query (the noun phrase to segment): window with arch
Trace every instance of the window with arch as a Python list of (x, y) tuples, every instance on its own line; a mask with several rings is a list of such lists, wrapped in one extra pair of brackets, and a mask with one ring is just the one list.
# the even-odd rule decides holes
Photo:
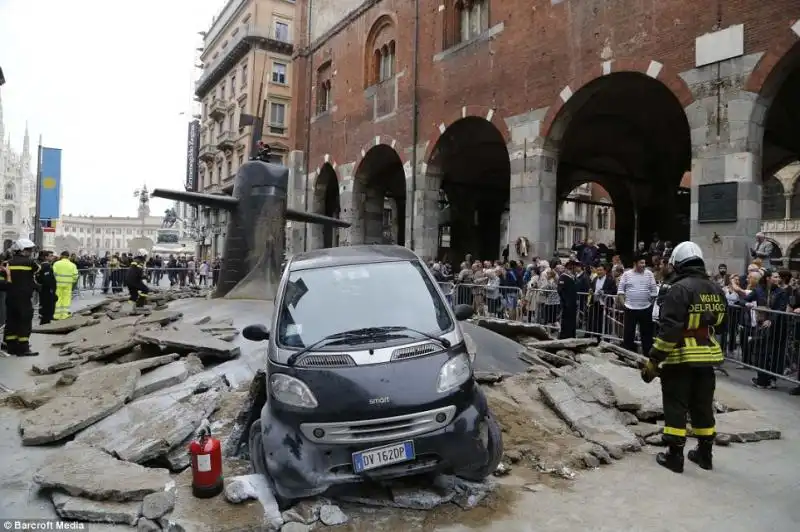
[(396, 59), (395, 26), (392, 20), (387, 14), (376, 20), (367, 36), (365, 56), (365, 88), (393, 78), (396, 72)]
[(14, 186), (12, 183), (8, 183), (5, 185), (4, 194), (4, 199), (13, 201), (15, 198), (14, 199), (15, 193)]
[(327, 62), (320, 67), (317, 72), (317, 99), (316, 104), (317, 114), (321, 114), (330, 111), (332, 104), (331, 62)]
[(771, 176), (765, 180), (762, 186), (762, 220), (777, 220), (784, 219), (785, 215), (786, 205), (783, 185), (775, 176)]
[(466, 42), (478, 36), (489, 28), (489, 0), (450, 0), (445, 21), (444, 49), (448, 48), (462, 42)]
[(14, 223), (14, 215), (13, 211), (9, 209), (5, 211), (4, 216), (4, 224), (7, 225), (13, 225)]

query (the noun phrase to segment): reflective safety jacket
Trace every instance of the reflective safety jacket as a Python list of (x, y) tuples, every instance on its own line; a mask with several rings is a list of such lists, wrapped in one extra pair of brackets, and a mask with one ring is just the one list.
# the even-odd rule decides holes
[(685, 274), (676, 277), (666, 293), (660, 306), (659, 333), (649, 356), (665, 364), (713, 365), (723, 362), (723, 354), (720, 346), (714, 336), (714, 328), (722, 325), (726, 317), (727, 301), (721, 288), (707, 277), (703, 270), (691, 270)]
[(16, 255), (8, 261), (6, 268), (8, 271), (7, 279), (8, 285), (7, 289), (8, 297), (19, 297), (23, 299), (32, 297), (36, 287), (34, 277), (39, 267), (33, 259), (20, 255)]
[(62, 287), (67, 286), (72, 287), (77, 282), (79, 275), (77, 266), (68, 258), (62, 258), (55, 262), (52, 267), (56, 280), (56, 285)]

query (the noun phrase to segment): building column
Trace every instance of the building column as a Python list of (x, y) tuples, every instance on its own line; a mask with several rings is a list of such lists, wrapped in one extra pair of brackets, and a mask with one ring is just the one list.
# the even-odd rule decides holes
[[(287, 165), (289, 172), (289, 176), (287, 206), (301, 211), (305, 210), (305, 198), (308, 176), (304, 175), (304, 152), (297, 150), (289, 152), (287, 159)], [(302, 223), (294, 222), (287, 222), (287, 255), (289, 255), (303, 251), (305, 248), (305, 230)]]
[[(554, 251), (556, 234), (557, 206), (556, 175), (558, 152), (552, 149), (534, 148), (519, 150), (509, 145), (509, 153), (519, 153), (520, 157), (512, 157), (510, 165), (511, 169), (509, 230), (510, 234), (509, 259), (528, 261), (535, 257), (550, 259)], [(526, 237), (530, 243), (526, 255), (520, 257), (516, 250), (516, 240), (521, 237)]]
[[(413, 249), (415, 253), (427, 261), (436, 258), (438, 254), (439, 236), (439, 189), (441, 185), (441, 176), (438, 169), (423, 163), (418, 166), (416, 189), (413, 194), (413, 198), (409, 202), (413, 227)], [(463, 260), (463, 258), (450, 257), (452, 261)]]
[(784, 194), (785, 198), (785, 220), (790, 220), (791, 218), (791, 205), (792, 193), (786, 193)]

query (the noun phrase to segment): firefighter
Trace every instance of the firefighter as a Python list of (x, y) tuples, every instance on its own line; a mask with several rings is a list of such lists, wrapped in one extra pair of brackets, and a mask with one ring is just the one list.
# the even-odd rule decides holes
[(21, 356), (38, 356), (37, 352), (31, 351), (29, 340), (32, 329), (32, 323), (34, 312), (32, 299), (36, 286), (34, 277), (37, 272), (38, 267), (31, 256), (35, 248), (35, 244), (31, 240), (22, 238), (14, 242), (11, 247), (14, 256), (8, 261), (6, 277), (6, 310), (7, 314), (4, 338), (7, 352), (12, 355)]
[(47, 251), (41, 251), (39, 257), (39, 270), (35, 277), (36, 282), (39, 286), (39, 311), (40, 325), (50, 323), (54, 316), (57, 297), (56, 293), (57, 287), (56, 280), (51, 263), (52, 257), (52, 253)]
[(59, 320), (68, 319), (71, 315), (71, 309), (72, 291), (74, 284), (78, 281), (79, 274), (77, 266), (70, 259), (70, 253), (64, 250), (60, 255), (60, 259), (51, 266), (55, 277), (56, 285), (56, 300), (54, 319)]
[(135, 309), (144, 306), (147, 300), (147, 294), (151, 291), (145, 282), (145, 270), (144, 265), (146, 260), (147, 252), (145, 249), (139, 249), (127, 270), (125, 282), (130, 294), (130, 300), (133, 304)]
[(723, 353), (714, 335), (714, 328), (722, 325), (726, 315), (727, 305), (725, 296), (720, 287), (708, 277), (701, 249), (696, 243), (686, 241), (675, 247), (668, 261), (674, 269), (675, 276), (660, 305), (659, 322), (659, 333), (649, 354), (649, 359), (642, 370), (642, 379), (649, 383), (658, 375), (661, 379), (665, 423), (662, 437), (669, 451), (657, 454), (657, 463), (677, 473), (684, 472), (684, 449), (687, 432), (687, 413), (690, 418), (693, 433), (698, 440), (697, 448), (688, 452), (688, 459), (707, 471), (712, 469), (712, 447), (715, 436), (714, 402), (715, 382), (715, 366), (723, 362)]

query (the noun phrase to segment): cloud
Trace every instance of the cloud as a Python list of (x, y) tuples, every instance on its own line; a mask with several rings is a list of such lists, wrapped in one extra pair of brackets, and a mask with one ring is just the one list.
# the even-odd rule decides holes
[[(127, 216), (135, 216), (137, 204), (132, 192), (140, 186), (181, 188), (185, 177), (187, 124), (193, 109), (193, 84), (199, 72), (194, 67), (202, 41), (197, 32), (208, 29), (212, 18), (224, 5), (225, 0), (138, 0), (134, 3), (103, 0), (0, 0), (0, 61), (7, 83), (1, 88), (7, 136), (10, 131), (14, 147), (20, 151), (26, 120), (29, 124), (34, 162), (39, 133), (45, 145), (63, 149), (63, 192), (62, 213)], [(151, 210), (158, 215), (172, 202), (153, 200)]]

